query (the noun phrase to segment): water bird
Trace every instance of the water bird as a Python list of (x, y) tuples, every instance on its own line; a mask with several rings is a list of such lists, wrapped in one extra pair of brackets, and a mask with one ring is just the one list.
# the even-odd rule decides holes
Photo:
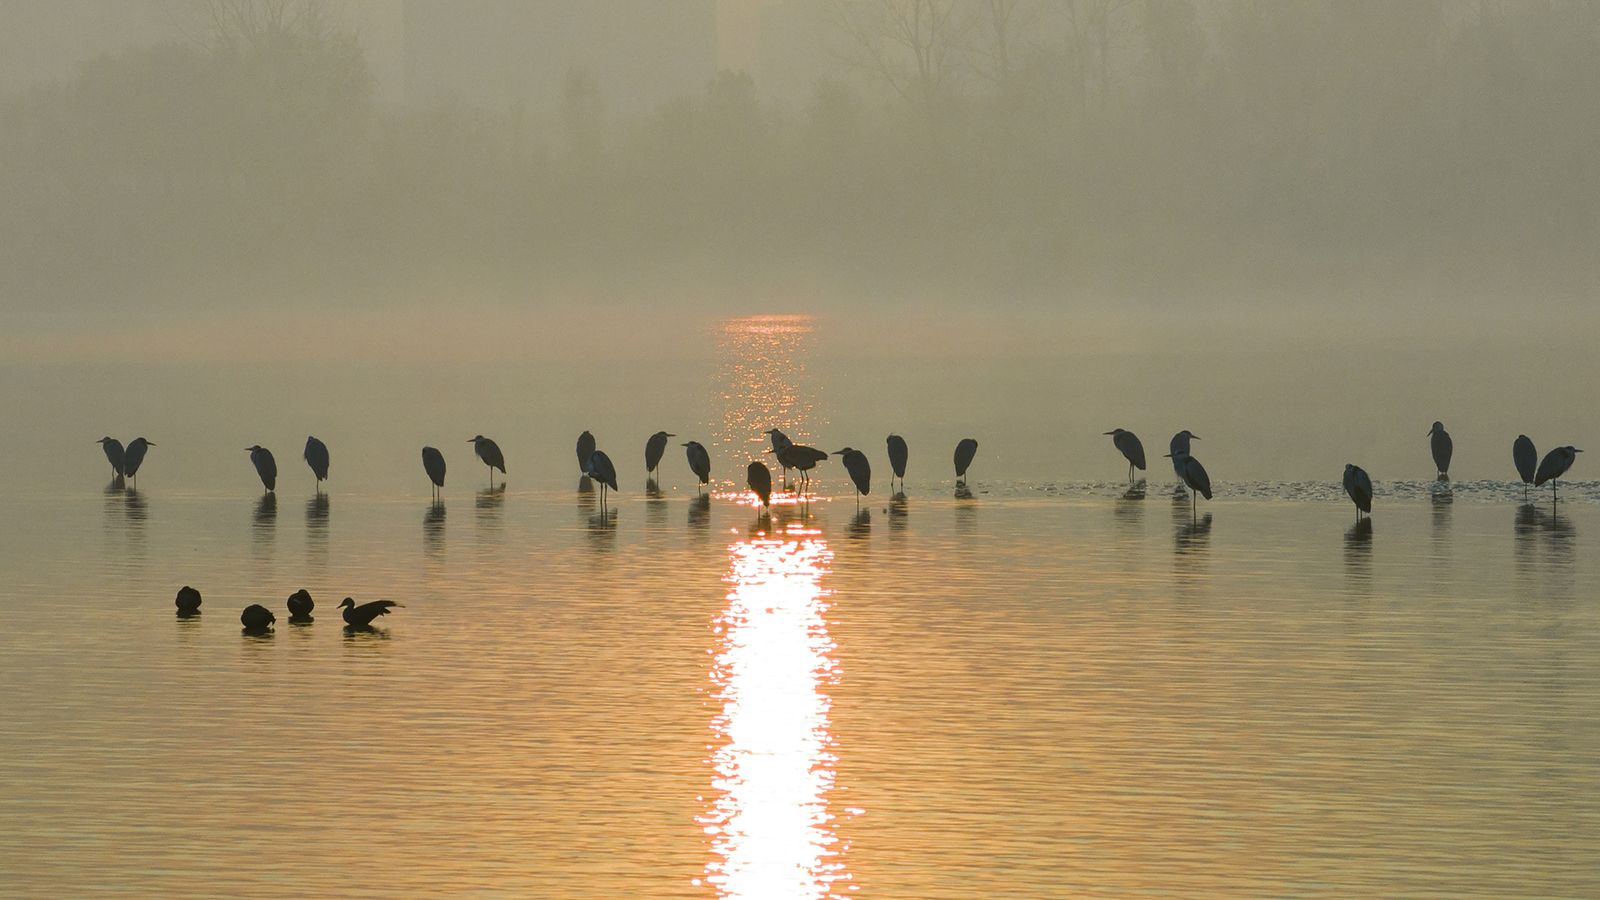
[(964, 480), (967, 471), (975, 455), (978, 445), (976, 439), (966, 438), (959, 442), (954, 453), (954, 462), (957, 478)]
[[(908, 448), (904, 439), (896, 434), (890, 434), (887, 439), (887, 451), (894, 477), (899, 478), (902, 483), (902, 489), (908, 456)], [(891, 480), (891, 493), (893, 485)]]
[(600, 482), (602, 486), (602, 505), (604, 502), (607, 488), (614, 490), (618, 489), (615, 467), (607, 454), (599, 450), (595, 450), (590, 456), (587, 476)]
[(750, 463), (747, 470), (747, 483), (749, 487), (759, 498), (764, 507), (770, 507), (770, 500), (772, 488), (771, 470), (762, 462), (758, 460)]
[(287, 602), (291, 621), (298, 621), (307, 622), (312, 620), (311, 614), (315, 605), (313, 600), (308, 591), (302, 588), (288, 597)]
[(422, 459), (425, 470), (433, 486), (434, 498), (438, 498), (442, 492), (446, 473), (446, 464), (441, 452), (436, 448), (426, 445), (422, 450)]
[(274, 491), (277, 472), (275, 461), (271, 451), (259, 445), (254, 445), (247, 449), (251, 454), (250, 458), (256, 469), (268, 493)]
[(662, 431), (658, 431), (648, 439), (645, 449), (645, 460), (648, 474), (655, 472), (659, 465), (669, 438), (676, 435)]
[(1146, 470), (1146, 459), (1142, 443), (1134, 433), (1121, 428), (1117, 428), (1112, 431), (1103, 433), (1113, 437), (1113, 444), (1129, 462), (1129, 482), (1134, 481), (1134, 468), (1142, 471)]
[(856, 489), (858, 506), (861, 495), (870, 494), (870, 481), (871, 473), (870, 464), (866, 456), (863, 452), (847, 447), (833, 454), (842, 456), (842, 462)]
[(493, 470), (497, 468), (505, 475), (506, 469), (503, 456), (499, 447), (493, 440), (480, 435), (475, 436), (470, 442), (474, 444), (476, 454), (489, 467), (490, 481), (491, 487), (493, 483)]
[(699, 478), (699, 485), (704, 485), (709, 482), (710, 468), (710, 459), (707, 451), (699, 442), (690, 441), (682, 444), (686, 449), (686, 456), (688, 464), (692, 471)]
[(1547, 481), (1552, 482), (1552, 498), (1556, 499), (1556, 486), (1555, 481), (1568, 470), (1575, 461), (1575, 454), (1582, 451), (1569, 445), (1563, 447), (1559, 447), (1549, 452), (1540, 463), (1534, 479), (1534, 486), (1538, 487)]
[(102, 446), (107, 459), (111, 465), (117, 478), (124, 477), (124, 448), (120, 441), (107, 436), (98, 441)]
[(1191, 518), (1194, 519), (1197, 502), (1194, 495), (1197, 493), (1209, 501), (1212, 497), (1211, 486), (1208, 474), (1199, 461), (1186, 452), (1180, 451), (1171, 455), (1177, 472), (1191, 492)]
[(307, 440), (303, 453), (303, 457), (312, 470), (317, 480), (317, 487), (320, 492), (320, 483), (328, 478), (329, 458), (328, 449), (324, 443), (311, 435)]
[(1187, 430), (1183, 430), (1173, 436), (1169, 445), (1169, 456), (1172, 460), (1176, 476), (1181, 482), (1185, 481), (1180, 456), (1187, 457), (1190, 453), (1190, 441), (1201, 439)]
[(1358, 522), (1363, 512), (1370, 515), (1373, 492), (1371, 481), (1368, 475), (1361, 467), (1351, 464), (1347, 464), (1344, 471), (1343, 484), (1345, 490), (1358, 509)]
[(178, 617), (187, 618), (198, 614), (202, 601), (200, 591), (186, 585), (177, 592), (175, 603)]
[(349, 628), (369, 628), (373, 620), (380, 616), (387, 615), (391, 608), (403, 606), (392, 601), (382, 600), (356, 605), (353, 598), (347, 597), (341, 602), (340, 607), (343, 611), (343, 618)]
[(800, 472), (803, 481), (808, 483), (810, 479), (809, 473), (818, 463), (827, 459), (830, 454), (809, 446), (792, 443), (775, 452), (781, 464), (786, 468), (792, 468)]
[(595, 451), (597, 446), (595, 438), (589, 431), (585, 430), (577, 437), (576, 450), (580, 472), (587, 474), (590, 458)]
[(1435, 421), (1429, 433), (1432, 455), (1436, 465), (1439, 476), (1448, 477), (1448, 471), (1453, 451), (1453, 443), (1451, 438), (1440, 421)]
[(1526, 500), (1528, 486), (1533, 484), (1536, 474), (1538, 459), (1536, 449), (1531, 439), (1524, 435), (1520, 435), (1515, 441), (1512, 449), (1514, 463), (1521, 478), (1525, 485), (1525, 498)]
[(267, 608), (259, 604), (252, 604), (244, 609), (241, 615), (241, 622), (246, 632), (263, 633), (275, 623), (275, 615)]
[(137, 487), (136, 474), (142, 463), (147, 451), (147, 447), (156, 446), (141, 436), (132, 441), (126, 446), (123, 457), (123, 471), (126, 477), (133, 479), (135, 488)]
[(788, 471), (791, 467), (779, 456), (784, 448), (791, 446), (793, 442), (783, 432), (776, 428), (772, 428), (763, 433), (770, 435), (771, 445), (770, 451), (778, 458), (783, 471), (784, 480), (787, 482)]

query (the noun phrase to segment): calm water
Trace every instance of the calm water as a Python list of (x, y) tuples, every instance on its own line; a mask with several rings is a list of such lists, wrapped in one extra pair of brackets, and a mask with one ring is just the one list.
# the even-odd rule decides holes
[[(1154, 465), (1164, 443), (1138, 413), (1090, 426), (1095, 455), (1052, 466), (1083, 407), (998, 428), (1084, 371), (955, 359), (921, 373), (826, 358), (808, 319), (757, 319), (713, 326), (701, 356), (609, 367), (373, 368), (267, 375), (219, 366), (10, 368), (5, 509), (0, 519), (0, 896), (749, 897), (1600, 897), (1600, 619), (1595, 610), (1600, 483), (1578, 482), (1527, 507), (1467, 429), (1456, 430), (1463, 482), (1384, 481), (1371, 528), (1358, 528), (1333, 478), (1260, 482), (1225, 474), (1259, 469), (1216, 419), (1181, 422), (1201, 434), (1219, 494), (1192, 514), (1160, 465), (1132, 496), (1103, 431), (1119, 423), (1142, 431)], [(765, 519), (727, 482), (698, 497), (676, 443), (702, 440), (724, 476), (760, 450), (760, 431), (777, 423), (801, 438), (864, 447), (875, 462), (873, 493), (859, 506), (830, 462), (810, 503), (783, 502)], [(607, 507), (579, 488), (571, 441), (588, 426), (626, 474)], [(98, 436), (155, 440), (136, 493), (108, 483)], [(373, 632), (345, 633), (335, 605), (345, 595), (404, 603)], [(903, 497), (889, 497), (881, 436), (893, 427), (911, 440), (913, 473)], [(501, 438), (511, 473), (494, 491), (464, 438), (480, 431)], [(328, 493), (316, 496), (299, 451), (307, 431), (327, 440), (335, 459)], [(678, 432), (658, 488), (646, 489), (638, 455), (657, 426)], [(969, 496), (957, 496), (945, 449), (969, 433), (981, 440)], [(440, 446), (452, 466), (443, 501), (432, 503), (416, 452), (423, 442)], [(243, 447), (277, 446), (279, 495), (264, 500)], [(258, 601), (280, 615), (271, 636), (242, 635), (237, 612)], [(290, 625), (282, 599), (304, 586), (319, 602), (314, 624)], [(201, 617), (177, 621), (171, 600), (183, 583), (205, 593)], [(1427, 418), (1391, 452), (1425, 470)], [(1021, 400), (990, 392), (1004, 383), (1032, 384)], [(976, 378), (939, 398), (952, 371)]]

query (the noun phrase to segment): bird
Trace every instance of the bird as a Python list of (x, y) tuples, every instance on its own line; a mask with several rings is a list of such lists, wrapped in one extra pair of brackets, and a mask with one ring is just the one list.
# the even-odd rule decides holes
[(124, 464), (125, 451), (121, 442), (108, 436), (97, 441), (102, 444), (104, 452), (114, 471), (115, 477), (120, 478), (125, 475)]
[[(887, 439), (887, 451), (894, 476), (902, 480), (902, 489), (908, 456), (908, 448), (904, 439), (896, 434), (890, 434)], [(891, 480), (891, 494), (893, 485)]]
[(1540, 463), (1534, 481), (1534, 486), (1538, 487), (1547, 481), (1552, 482), (1552, 496), (1554, 501), (1556, 494), (1556, 488), (1555, 481), (1568, 470), (1575, 460), (1575, 453), (1582, 452), (1571, 445), (1557, 448), (1549, 452)]
[(251, 454), (250, 458), (256, 469), (268, 493), (274, 491), (277, 472), (274, 458), (271, 451), (259, 445), (254, 445), (247, 449)]
[(199, 591), (186, 585), (177, 592), (175, 603), (179, 618), (187, 618), (198, 614), (203, 600)]
[(1525, 484), (1525, 500), (1527, 496), (1527, 487), (1533, 483), (1535, 478), (1538, 460), (1537, 452), (1532, 440), (1525, 435), (1520, 435), (1514, 442), (1512, 450), (1514, 463), (1522, 480)]
[(475, 444), (475, 452), (481, 460), (485, 462), (489, 469), (491, 488), (493, 485), (493, 470), (497, 468), (505, 475), (506, 470), (503, 456), (499, 447), (493, 440), (480, 435), (475, 436), (470, 442)]
[(267, 608), (259, 604), (252, 604), (244, 609), (241, 615), (241, 622), (246, 632), (259, 633), (264, 632), (275, 623), (275, 615)]
[(818, 462), (826, 460), (830, 454), (809, 446), (791, 443), (775, 452), (780, 462), (785, 468), (792, 468), (801, 472), (802, 479), (807, 483), (810, 479), (809, 472), (814, 468)]
[(577, 441), (576, 450), (580, 472), (587, 474), (590, 458), (596, 449), (596, 440), (590, 432), (586, 430), (580, 434)]
[(1114, 446), (1122, 453), (1129, 463), (1129, 482), (1134, 481), (1134, 468), (1142, 471), (1146, 470), (1146, 459), (1142, 443), (1134, 433), (1121, 428), (1117, 428), (1112, 431), (1103, 434), (1113, 436)]
[(316, 476), (318, 489), (320, 492), (320, 482), (328, 478), (329, 456), (326, 444), (314, 437), (308, 437), (303, 454), (305, 460), (311, 468)]
[(1431, 437), (1431, 449), (1433, 458), (1436, 464), (1438, 475), (1447, 477), (1453, 450), (1453, 441), (1441, 422), (1435, 421), (1428, 435)]
[(863, 452), (847, 447), (833, 454), (842, 456), (842, 461), (857, 491), (857, 502), (859, 507), (859, 499), (861, 495), (870, 494), (870, 481), (871, 473), (870, 464), (866, 456)]
[(662, 431), (658, 431), (648, 439), (645, 450), (645, 460), (648, 473), (655, 472), (658, 467), (667, 443), (667, 439), (676, 435)]
[(1184, 482), (1191, 490), (1192, 519), (1194, 515), (1196, 501), (1193, 494), (1198, 493), (1209, 501), (1212, 497), (1211, 486), (1208, 474), (1199, 461), (1186, 452), (1180, 451), (1172, 454), (1175, 469)]
[(588, 469), (585, 474), (592, 479), (599, 481), (602, 486), (602, 503), (604, 502), (606, 489), (618, 490), (616, 472), (612, 462), (607, 454), (599, 450), (595, 450), (590, 456)]
[(1356, 506), (1358, 511), (1357, 521), (1360, 521), (1362, 513), (1370, 514), (1373, 493), (1370, 479), (1368, 475), (1361, 467), (1351, 464), (1347, 464), (1344, 471), (1343, 482), (1344, 489)]
[(772, 428), (763, 433), (770, 435), (771, 445), (770, 451), (778, 458), (783, 471), (785, 481), (787, 481), (787, 474), (790, 466), (782, 461), (782, 457), (777, 455), (786, 447), (791, 446), (793, 442), (783, 432), (776, 428)]
[(402, 605), (392, 601), (382, 600), (356, 605), (353, 598), (347, 597), (340, 604), (347, 627), (354, 628), (365, 628), (370, 627), (372, 621), (378, 617), (388, 614), (390, 609)]
[(1170, 443), (1168, 456), (1172, 459), (1176, 475), (1180, 481), (1184, 481), (1184, 473), (1182, 468), (1180, 454), (1185, 457), (1190, 454), (1190, 441), (1201, 439), (1187, 430), (1183, 430), (1173, 436)]
[(426, 445), (422, 450), (422, 459), (426, 473), (433, 485), (434, 496), (438, 498), (444, 484), (446, 471), (446, 464), (441, 452), (436, 448)]
[(315, 604), (309, 592), (302, 588), (298, 590), (287, 599), (287, 606), (289, 610), (291, 621), (310, 621)]
[(126, 477), (133, 479), (136, 487), (136, 474), (146, 454), (147, 448), (156, 445), (139, 436), (127, 445), (123, 455), (123, 471)]
[(967, 438), (959, 441), (954, 454), (954, 462), (957, 478), (964, 480), (967, 471), (975, 455), (978, 445), (976, 439)]
[(771, 472), (764, 463), (758, 460), (750, 463), (747, 470), (747, 483), (749, 487), (760, 499), (763, 506), (770, 507), (770, 500), (772, 488)]
[(699, 479), (699, 485), (704, 485), (709, 482), (710, 472), (710, 461), (708, 452), (699, 442), (691, 441), (682, 444), (686, 449), (686, 456), (688, 464), (692, 471)]

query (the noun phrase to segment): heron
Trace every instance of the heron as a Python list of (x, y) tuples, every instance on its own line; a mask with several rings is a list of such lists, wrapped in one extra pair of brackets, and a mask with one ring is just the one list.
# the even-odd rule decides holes
[(871, 475), (870, 464), (865, 454), (847, 446), (834, 454), (842, 456), (842, 461), (857, 491), (857, 506), (862, 495), (870, 494), (870, 479)]
[(1440, 421), (1435, 421), (1429, 433), (1432, 455), (1436, 464), (1438, 475), (1447, 478), (1453, 450), (1453, 443), (1451, 438)]
[(369, 628), (373, 620), (380, 616), (387, 615), (390, 609), (403, 606), (393, 601), (379, 600), (357, 605), (351, 597), (346, 597), (338, 607), (343, 610), (343, 618), (349, 628), (356, 629)]
[(607, 488), (614, 490), (618, 489), (615, 467), (607, 454), (599, 450), (595, 450), (590, 457), (586, 475), (592, 479), (600, 482), (602, 486), (602, 505), (604, 504)]
[(201, 593), (192, 587), (186, 585), (177, 592), (175, 602), (178, 618), (188, 618), (198, 614), (202, 601)]
[(1211, 486), (1208, 474), (1201, 463), (1186, 452), (1181, 451), (1168, 455), (1172, 457), (1175, 469), (1184, 482), (1191, 490), (1191, 505), (1192, 521), (1195, 517), (1195, 509), (1197, 502), (1193, 494), (1198, 493), (1209, 501), (1212, 497)]
[(139, 436), (128, 444), (123, 454), (123, 471), (126, 477), (133, 479), (135, 488), (137, 487), (136, 474), (142, 463), (148, 448), (156, 445)]
[(749, 487), (759, 498), (763, 507), (770, 507), (770, 500), (772, 488), (771, 470), (762, 462), (758, 460), (750, 463), (747, 470), (747, 483)]
[(267, 492), (274, 492), (277, 470), (274, 457), (269, 450), (259, 445), (254, 445), (247, 449), (250, 453), (250, 458), (256, 469), (264, 485)]
[(976, 439), (966, 438), (959, 442), (954, 453), (954, 464), (958, 480), (964, 480), (967, 471), (975, 455), (978, 445)]
[(328, 478), (329, 456), (326, 444), (310, 435), (307, 440), (303, 454), (305, 460), (312, 470), (317, 480), (317, 488), (320, 493), (320, 483)]
[(1114, 446), (1122, 453), (1129, 463), (1129, 482), (1134, 481), (1134, 468), (1142, 471), (1146, 470), (1146, 459), (1142, 443), (1134, 433), (1121, 428), (1117, 428), (1112, 431), (1103, 433), (1113, 437)]
[(776, 428), (772, 428), (763, 433), (770, 435), (771, 447), (768, 452), (772, 452), (778, 458), (783, 471), (784, 481), (787, 482), (787, 474), (791, 466), (784, 462), (780, 455), (784, 448), (792, 446), (793, 442), (783, 432)]
[(1537, 452), (1532, 440), (1525, 435), (1519, 435), (1513, 445), (1513, 460), (1519, 474), (1525, 485), (1525, 501), (1527, 497), (1528, 486), (1532, 484), (1535, 479), (1538, 460)]
[(690, 441), (681, 445), (686, 448), (686, 456), (688, 464), (692, 471), (699, 479), (699, 485), (708, 485), (710, 474), (710, 461), (708, 452), (699, 442)]
[[(908, 459), (908, 448), (904, 439), (896, 434), (890, 434), (887, 439), (887, 451), (894, 476), (901, 480), (902, 486)], [(891, 480), (891, 493), (893, 493), (893, 484)]]
[(1346, 464), (1343, 479), (1343, 487), (1357, 508), (1357, 522), (1361, 520), (1363, 512), (1370, 515), (1373, 493), (1371, 481), (1367, 473), (1361, 467), (1350, 464)]
[(256, 634), (265, 633), (275, 622), (275, 615), (267, 608), (259, 604), (252, 604), (244, 609), (241, 614), (241, 622), (246, 632)]
[(446, 464), (441, 452), (432, 446), (425, 446), (422, 450), (422, 459), (425, 470), (433, 486), (433, 495), (436, 499), (441, 496), (446, 474)]
[(1173, 436), (1170, 443), (1168, 456), (1172, 459), (1176, 475), (1180, 482), (1185, 481), (1180, 455), (1187, 457), (1190, 452), (1190, 441), (1201, 439), (1187, 430), (1183, 430)]
[(648, 439), (645, 449), (645, 460), (648, 474), (656, 471), (662, 458), (669, 438), (677, 435), (663, 431), (659, 431)]
[(476, 454), (489, 467), (490, 485), (493, 486), (493, 470), (497, 468), (505, 475), (506, 470), (503, 456), (499, 447), (493, 440), (479, 434), (469, 441), (474, 444)]
[(580, 471), (586, 474), (588, 471), (590, 458), (597, 448), (596, 440), (590, 432), (586, 430), (577, 439), (576, 450)]
[(1548, 481), (1552, 484), (1552, 493), (1553, 503), (1556, 499), (1556, 480), (1567, 471), (1575, 461), (1575, 454), (1582, 451), (1569, 445), (1556, 448), (1548, 453), (1540, 463), (1533, 483), (1536, 488)]
[(781, 464), (786, 468), (792, 468), (800, 472), (803, 482), (809, 483), (810, 479), (809, 472), (815, 468), (816, 464), (827, 459), (830, 454), (809, 446), (792, 443), (775, 452)]
[(112, 467), (117, 478), (121, 478), (125, 475), (124, 464), (124, 448), (120, 441), (107, 436), (98, 441), (102, 446), (106, 457)]

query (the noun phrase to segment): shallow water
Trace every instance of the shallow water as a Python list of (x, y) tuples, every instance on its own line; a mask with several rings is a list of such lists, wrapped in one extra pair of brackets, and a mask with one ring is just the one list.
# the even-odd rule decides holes
[[(1600, 483), (1563, 484), (1560, 504), (1521, 502), (1521, 489), (1495, 481), (1382, 481), (1371, 526), (1358, 526), (1337, 484), (1224, 480), (1194, 513), (1158, 466), (1141, 492), (1117, 482), (996, 476), (1006, 462), (989, 457), (966, 492), (928, 467), (892, 498), (883, 472), (860, 507), (828, 463), (819, 469), (819, 493), (765, 517), (721, 480), (698, 497), (676, 455), (655, 492), (630, 473), (608, 501), (578, 488), (572, 450), (513, 465), (507, 488), (493, 491), (465, 452), (439, 442), (453, 465), (443, 500), (433, 503), (411, 449), (403, 466), (369, 447), (434, 439), (350, 416), (341, 392), (306, 416), (384, 439), (330, 441), (335, 467), (327, 493), (317, 496), (294, 447), (284, 446), (277, 498), (261, 496), (236, 436), (186, 403), (172, 411), (134, 491), (107, 483), (94, 441), (106, 428), (57, 412), (12, 418), (41, 432), (89, 431), (82, 453), (47, 460), (13, 442), (10, 490), (0, 519), (0, 896), (1080, 897), (1591, 897), (1600, 895), (1600, 617), (1592, 561)], [(835, 433), (861, 409), (831, 402), (840, 379), (807, 357), (805, 321), (744, 324), (709, 339), (714, 357), (657, 372), (614, 375), (621, 407), (692, 384), (693, 398), (654, 412), (662, 421), (699, 423), (723, 473), (757, 449), (765, 409), (787, 402), (796, 435)], [(12, 411), (69, 409), (94, 372), (38, 373)], [(334, 604), (345, 595), (404, 604), (371, 632), (345, 632)], [(347, 389), (399, 415), (383, 387), (421, 376), (368, 374)], [(315, 623), (289, 624), (282, 598), (304, 586), (317, 598)], [(279, 613), (266, 636), (241, 632), (238, 613), (261, 601)], [(184, 583), (206, 595), (200, 616), (173, 616), (173, 594)], [(169, 382), (174, 391), (229, 396), (228, 376)], [(294, 420), (293, 404), (274, 400), (258, 412), (268, 426)], [(904, 429), (932, 434), (945, 426), (923, 414)], [(533, 455), (514, 437), (504, 439), (508, 461)], [(581, 422), (563, 399), (537, 402)]]

